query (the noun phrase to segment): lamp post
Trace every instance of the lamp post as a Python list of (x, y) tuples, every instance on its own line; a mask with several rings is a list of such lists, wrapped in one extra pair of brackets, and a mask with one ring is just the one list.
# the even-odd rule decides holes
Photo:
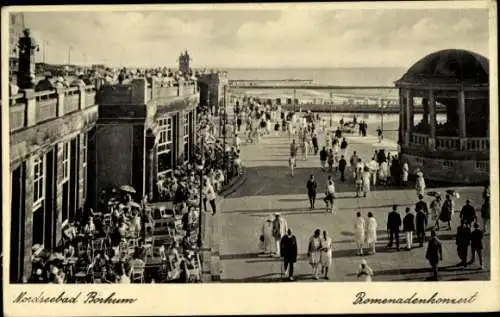
[(294, 89), (293, 92), (293, 101), (292, 99), (293, 106), (293, 110), (295, 113), (296, 109), (296, 101), (295, 103), (296, 99), (296, 89)]
[(330, 128), (332, 128), (333, 124), (333, 120), (332, 116), (333, 112), (333, 94), (334, 93), (330, 92)]
[(198, 228), (198, 239), (197, 243), (199, 248), (201, 249), (203, 245), (202, 228), (203, 224), (202, 223), (203, 219), (202, 215), (203, 205), (203, 201), (202, 194), (203, 186), (204, 166), (205, 162), (204, 143), (205, 138), (204, 135), (201, 135), (201, 160), (197, 166), (196, 167), (199, 171), (200, 176), (199, 195), (199, 205)]

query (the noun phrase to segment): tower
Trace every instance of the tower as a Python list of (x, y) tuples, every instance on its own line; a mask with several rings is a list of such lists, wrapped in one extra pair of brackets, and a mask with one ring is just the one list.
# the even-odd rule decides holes
[(38, 46), (35, 41), (30, 34), (30, 30), (27, 28), (23, 30), (24, 36), (19, 39), (18, 46), (19, 53), (18, 62), (18, 70), (17, 77), (18, 87), (21, 89), (28, 89), (34, 87), (35, 71), (35, 51), (39, 50)]
[(190, 62), (191, 58), (186, 49), (185, 52), (180, 54), (179, 61), (179, 71), (180, 71), (184, 74), (188, 74), (190, 71)]
[(18, 61), (17, 48), (19, 38), (22, 37), (25, 26), (24, 21), (24, 17), (23, 13), (11, 13), (9, 17), (9, 76), (16, 74), (18, 70)]

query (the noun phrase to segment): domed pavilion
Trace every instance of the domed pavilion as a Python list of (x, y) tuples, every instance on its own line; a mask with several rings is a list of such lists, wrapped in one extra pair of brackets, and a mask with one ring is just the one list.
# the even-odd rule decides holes
[[(483, 183), (489, 181), (489, 60), (478, 54), (463, 50), (450, 49), (440, 51), (427, 55), (412, 66), (395, 84), (399, 90), (400, 106), (400, 121), (399, 136), (402, 160), (407, 161), (412, 174), (418, 169), (423, 171), (425, 179), (456, 183)], [(415, 114), (419, 106), (423, 111), (423, 115)]]

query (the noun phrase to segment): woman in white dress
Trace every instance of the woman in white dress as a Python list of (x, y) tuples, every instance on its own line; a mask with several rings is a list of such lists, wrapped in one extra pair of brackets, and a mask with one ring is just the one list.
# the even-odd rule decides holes
[(274, 220), (273, 216), (269, 216), (265, 221), (262, 227), (260, 239), (262, 243), (261, 245), (262, 247), (262, 255), (271, 255), (273, 251), (272, 249), (273, 241), (274, 241), (273, 236), (273, 220)]
[(308, 247), (308, 251), (307, 255), (309, 259), (309, 262), (312, 267), (313, 271), (313, 278), (317, 280), (318, 278), (319, 280), (319, 266), (321, 258), (321, 239), (320, 235), (321, 233), (320, 229), (316, 229), (313, 236), (310, 239)]
[(371, 282), (372, 281), (373, 271), (368, 265), (366, 260), (364, 258), (360, 263), (357, 275), (358, 280), (367, 282)]
[(354, 226), (355, 236), (356, 247), (358, 250), (357, 255), (363, 255), (363, 247), (365, 239), (365, 220), (361, 217), (361, 213), (357, 212)]
[(417, 196), (420, 195), (424, 195), (425, 193), (426, 186), (423, 174), (420, 170), (416, 174), (417, 178), (416, 187)]
[(371, 212), (368, 213), (367, 230), (367, 236), (366, 238), (369, 250), (371, 247), (371, 251), (368, 252), (371, 254), (375, 254), (376, 252), (375, 245), (376, 247), (377, 235), (377, 227), (378, 225), (376, 220)]
[(366, 165), (364, 168), (364, 170), (362, 176), (363, 195), (365, 198), (370, 191), (370, 188), (371, 174), (369, 169)]
[(327, 231), (323, 231), (323, 236), (321, 239), (321, 263), (322, 267), (321, 270), (323, 274), (324, 272), (324, 278), (328, 280), (329, 278), (328, 274), (330, 266), (331, 266), (332, 262), (332, 258), (333, 242), (331, 238), (328, 235)]
[(388, 163), (385, 161), (380, 164), (380, 166), (378, 175), (379, 177), (379, 181), (383, 184), (385, 185), (387, 181), (388, 176)]
[(409, 171), (409, 167), (407, 162), (405, 161), (403, 165), (402, 172), (402, 178), (403, 186), (406, 186), (408, 182)]

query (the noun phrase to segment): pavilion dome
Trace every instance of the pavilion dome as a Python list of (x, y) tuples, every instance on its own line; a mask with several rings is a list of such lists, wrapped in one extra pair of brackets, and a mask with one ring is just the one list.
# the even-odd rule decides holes
[(435, 52), (428, 55), (416, 62), (396, 83), (396, 85), (429, 84), (449, 84), (454, 85), (461, 84), (472, 85), (489, 84), (489, 62), (487, 58), (476, 53), (464, 50), (454, 49), (448, 49)]

